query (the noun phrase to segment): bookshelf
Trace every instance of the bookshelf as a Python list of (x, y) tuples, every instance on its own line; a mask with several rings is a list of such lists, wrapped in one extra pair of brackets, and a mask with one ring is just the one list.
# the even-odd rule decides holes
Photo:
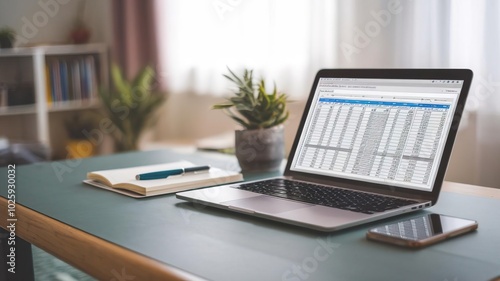
[[(102, 86), (108, 87), (109, 74), (108, 50), (104, 44), (86, 44), (79, 45), (41, 46), (25, 48), (0, 49), (0, 126), (1, 130), (0, 136), (23, 141), (35, 141), (51, 147), (51, 132), (64, 130), (64, 128), (51, 128), (53, 124), (51, 116), (63, 112), (76, 112), (99, 108), (98, 88)], [(2, 88), (7, 89), (7, 100), (3, 97), (6, 93), (1, 94)]]

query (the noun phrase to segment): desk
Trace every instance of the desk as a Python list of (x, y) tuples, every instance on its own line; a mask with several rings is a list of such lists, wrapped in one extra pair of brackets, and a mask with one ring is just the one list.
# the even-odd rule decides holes
[[(165, 150), (161, 151), (126, 153), (71, 162), (64, 161), (16, 167), (16, 212), (17, 216), (16, 235), (101, 280), (165, 280), (205, 278), (212, 280), (489, 280), (500, 274), (500, 225), (498, 221), (500, 192), (497, 190), (447, 182), (439, 202), (431, 211), (479, 220), (479, 228), (477, 232), (441, 243), (422, 250), (412, 250), (366, 241), (364, 235), (368, 228), (381, 223), (377, 222), (333, 233), (323, 233), (185, 202), (172, 195), (141, 199), (135, 199), (82, 184), (82, 180), (88, 171), (159, 163), (183, 159), (201, 164), (205, 163), (227, 169), (236, 167), (236, 159), (209, 153), (180, 153)], [(0, 195), (0, 225), (6, 227), (7, 170), (3, 167), (0, 171)], [(244, 175), (247, 180), (276, 175), (277, 173)], [(473, 196), (452, 192), (456, 190), (477, 191)], [(397, 217), (382, 222), (387, 222), (401, 219)]]

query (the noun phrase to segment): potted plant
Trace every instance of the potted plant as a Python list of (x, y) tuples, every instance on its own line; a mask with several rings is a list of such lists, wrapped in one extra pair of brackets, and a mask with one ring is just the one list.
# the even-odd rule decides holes
[(84, 21), (84, 15), (86, 11), (87, 1), (85, 0), (86, 1), (81, 1), (78, 9), (79, 13), (74, 26), (71, 30), (69, 36), (71, 43), (76, 44), (85, 44), (89, 41), (91, 34), (90, 30), (87, 26)]
[(5, 27), (1, 29), (0, 30), (0, 48), (12, 48), (13, 46), (15, 41), (16, 35), (15, 31), (11, 28), (9, 27)]
[(139, 138), (146, 127), (151, 124), (153, 114), (158, 107), (162, 104), (165, 98), (164, 94), (155, 90), (153, 86), (155, 73), (152, 67), (148, 66), (139, 71), (135, 78), (129, 81), (125, 79), (121, 70), (118, 66), (113, 64), (111, 68), (111, 73), (113, 85), (113, 89), (101, 89), (100, 96), (109, 117), (116, 129), (111, 132), (115, 142), (115, 147), (117, 151), (137, 150)]
[(90, 38), (90, 31), (87, 27), (83, 22), (77, 22), (74, 27), (71, 31), (69, 36), (72, 44), (87, 44)]
[(235, 130), (235, 153), (241, 168), (245, 171), (271, 171), (279, 169), (284, 157), (284, 128), (282, 124), (286, 121), (289, 115), (287, 108), (288, 98), (286, 94), (278, 92), (275, 84), (272, 93), (267, 93), (264, 78), (257, 82), (254, 81), (252, 70), (244, 70), (243, 76), (239, 77), (229, 69), (229, 75), (223, 75), (228, 79), (238, 86), (233, 97), (228, 98), (226, 102), (214, 105), (212, 109), (220, 109), (244, 128), (244, 130)]

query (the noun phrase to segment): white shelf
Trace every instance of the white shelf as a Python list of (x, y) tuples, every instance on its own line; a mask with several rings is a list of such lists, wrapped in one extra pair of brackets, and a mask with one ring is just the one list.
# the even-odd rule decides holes
[(0, 49), (0, 57), (13, 57), (32, 56), (38, 53), (42, 53), (45, 55), (75, 55), (93, 53), (102, 53), (106, 52), (106, 46), (103, 44), (96, 43), (92, 44), (72, 45), (59, 45), (55, 46), (51, 45), (38, 46), (34, 47), (25, 47), (5, 49)]
[[(52, 112), (73, 111), (78, 110), (95, 109), (100, 107), (100, 102), (97, 100), (93, 101), (67, 101), (47, 104), (47, 110), (49, 113)], [(37, 113), (37, 109), (35, 104), (29, 104), (27, 105), (10, 106), (4, 107), (0, 107), (0, 116), (11, 116), (18, 115), (35, 114)]]
[(68, 101), (60, 102), (49, 104), (47, 105), (47, 109), (50, 113), (51, 112), (72, 111), (77, 110), (93, 109), (98, 108), (100, 107), (100, 103), (97, 99), (92, 101)]
[[(89, 109), (99, 108), (100, 104), (97, 93), (89, 100), (77, 100), (59, 101), (52, 103), (47, 102), (47, 96), (51, 96), (47, 92), (46, 62), (61, 59), (65, 60), (67, 56), (92, 56), (97, 60), (95, 66), (96, 76), (98, 73), (97, 81), (100, 81), (100, 86), (108, 87), (109, 81), (109, 64), (106, 44), (94, 44), (70, 45), (51, 45), (20, 48), (4, 49), (0, 49), (0, 67), (8, 67), (6, 63), (2, 65), (1, 60), (3, 58), (10, 60), (26, 60), (26, 58), (32, 61), (31, 67), (23, 64), (21, 71), (33, 71), (33, 84), (35, 103), (27, 105), (0, 107), (0, 117), (8, 116), (8, 118), (13, 118), (17, 116), (33, 114), (36, 121), (37, 140), (51, 147), (50, 133), (49, 114), (55, 112), (75, 111)], [(25, 128), (20, 127), (18, 128), (11, 128), (17, 130), (28, 130)]]
[(14, 106), (0, 107), (0, 116), (19, 115), (29, 114), (33, 114), (37, 113), (35, 104), (31, 104), (27, 105), (22, 105)]

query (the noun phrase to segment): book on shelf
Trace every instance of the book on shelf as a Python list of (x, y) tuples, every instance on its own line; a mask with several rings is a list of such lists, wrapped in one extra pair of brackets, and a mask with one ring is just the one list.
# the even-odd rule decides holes
[(47, 103), (50, 104), (51, 104), (53, 100), (52, 95), (52, 83), (51, 78), (49, 65), (47, 63), (45, 66), (46, 90), (46, 95)]
[(167, 177), (167, 178), (148, 180), (138, 180), (134, 177), (139, 174), (173, 169), (195, 167), (193, 163), (186, 161), (179, 161), (170, 163), (154, 165), (141, 166), (126, 168), (95, 171), (87, 173), (87, 179), (83, 181), (84, 183), (107, 190), (138, 198), (167, 194), (198, 188), (219, 185), (243, 180), (242, 174), (238, 172), (225, 170), (213, 167), (206, 171), (195, 173), (189, 173)]
[(85, 55), (83, 56), (55, 58), (50, 58), (46, 64), (46, 80), (49, 85), (47, 85), (47, 102), (56, 105), (59, 103), (68, 101), (81, 102), (91, 102), (97, 98), (98, 84), (96, 63), (93, 55)]
[(68, 79), (68, 72), (67, 65), (66, 61), (61, 61), (59, 65), (60, 66), (60, 70), (61, 90), (62, 101), (66, 101), (70, 100), (69, 96)]
[(73, 85), (73, 90), (72, 88), (74, 98), (77, 100), (81, 100), (82, 99), (81, 88), (81, 78), (80, 69), (78, 61), (74, 60), (71, 64), (72, 73)]

